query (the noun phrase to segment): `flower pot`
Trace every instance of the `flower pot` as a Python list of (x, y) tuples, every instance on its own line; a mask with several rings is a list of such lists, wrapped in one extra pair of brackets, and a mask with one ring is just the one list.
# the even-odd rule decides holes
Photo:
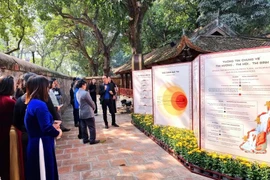
[(243, 180), (244, 178), (236, 176), (235, 179), (239, 180)]
[(228, 180), (230, 179), (226, 177), (222, 177), (222, 180)]
[(211, 173), (207, 171), (204, 171), (203, 175), (204, 174), (206, 176), (211, 177)]
[(219, 175), (215, 174), (214, 174), (211, 176), (215, 179), (219, 179)]
[(170, 148), (168, 149), (169, 153), (173, 154), (175, 152)]
[(193, 166), (193, 170), (191, 170), (195, 173), (201, 174), (201, 172), (202, 172), (200, 167), (197, 166)]
[(184, 166), (187, 167), (189, 167), (190, 166), (188, 162), (184, 162)]

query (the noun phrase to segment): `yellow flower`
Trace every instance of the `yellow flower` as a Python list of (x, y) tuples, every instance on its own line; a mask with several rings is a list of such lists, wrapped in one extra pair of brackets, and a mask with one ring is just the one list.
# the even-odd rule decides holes
[(221, 159), (225, 159), (226, 157), (222, 155), (219, 155), (220, 160)]
[(249, 163), (246, 163), (244, 164), (248, 167), (249, 167), (253, 166)]
[(258, 165), (262, 168), (264, 168), (269, 167), (270, 169), (269, 165), (266, 163), (264, 162)]

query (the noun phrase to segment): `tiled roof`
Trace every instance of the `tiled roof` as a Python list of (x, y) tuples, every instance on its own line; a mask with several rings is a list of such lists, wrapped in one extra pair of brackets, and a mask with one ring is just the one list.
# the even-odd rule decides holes
[(191, 34), (190, 39), (197, 38), (195, 37), (202, 36), (208, 36), (216, 32), (219, 32), (221, 35), (226, 36), (237, 36), (237, 33), (235, 32), (229, 27), (227, 25), (220, 22), (219, 19), (215, 19), (215, 20), (206, 25), (206, 26), (196, 29), (192, 35)]
[(227, 37), (221, 36), (200, 36), (193, 42), (191, 43), (198, 47), (206, 51), (210, 52), (214, 52), (232, 50), (243, 49), (248, 48), (252, 48), (264, 46), (270, 46), (270, 39), (264, 38), (263, 39), (257, 38), (237, 37), (231, 37), (225, 36)]
[[(196, 57), (198, 54), (205, 53), (224, 51), (251, 48), (266, 46), (270, 46), (270, 38), (259, 38), (247, 37), (239, 36), (227, 26), (224, 24), (220, 23), (218, 18), (207, 25), (203, 28), (199, 29), (192, 34), (189, 39), (187, 36), (183, 36), (177, 44), (177, 45), (173, 47), (169, 44), (159, 48), (155, 49), (149, 53), (143, 55), (144, 61), (144, 65), (148, 68), (155, 64), (162, 64), (161, 62), (173, 63), (176, 58), (180, 58), (183, 50), (187, 47), (192, 50), (194, 54), (193, 54), (192, 58)], [(114, 73), (116, 74), (130, 72), (132, 69), (132, 59), (129, 62), (115, 69)]]

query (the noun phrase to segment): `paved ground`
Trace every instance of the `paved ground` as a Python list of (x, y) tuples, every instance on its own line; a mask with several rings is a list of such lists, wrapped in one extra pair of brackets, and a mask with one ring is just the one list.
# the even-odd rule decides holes
[[(111, 127), (108, 129), (104, 129), (104, 125), (101, 113), (101, 110), (96, 118), (97, 138), (106, 142), (94, 145), (84, 144), (77, 137), (78, 133), (78, 129), (73, 126), (73, 119), (72, 110), (70, 107), (63, 116), (64, 125), (72, 129), (70, 132), (65, 132), (60, 140), (57, 140), (56, 152), (59, 174), (61, 180), (84, 180), (88, 179), (117, 180), (135, 180), (139, 179), (146, 180), (158, 179), (179, 180), (191, 180), (196, 179), (203, 180), (207, 178), (191, 173), (176, 160), (165, 151), (132, 125), (130, 122), (131, 118), (129, 114), (116, 114), (117, 123), (121, 126), (119, 128)], [(111, 122), (111, 118), (108, 114), (108, 121)]]

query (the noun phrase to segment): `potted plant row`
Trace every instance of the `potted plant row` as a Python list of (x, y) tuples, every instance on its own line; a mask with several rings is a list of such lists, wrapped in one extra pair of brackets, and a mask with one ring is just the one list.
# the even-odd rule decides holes
[(214, 152), (209, 152), (198, 148), (197, 141), (193, 131), (186, 129), (167, 126), (155, 125), (154, 124), (152, 115), (132, 114), (132, 123), (138, 128), (169, 153), (175, 157), (187, 168), (191, 171), (198, 174), (216, 179), (224, 179), (222, 180), (231, 179), (237, 179), (250, 180), (248, 179), (269, 180), (270, 178), (270, 167), (265, 163), (252, 162), (245, 158), (241, 157), (234, 157), (228, 154), (221, 154)]

